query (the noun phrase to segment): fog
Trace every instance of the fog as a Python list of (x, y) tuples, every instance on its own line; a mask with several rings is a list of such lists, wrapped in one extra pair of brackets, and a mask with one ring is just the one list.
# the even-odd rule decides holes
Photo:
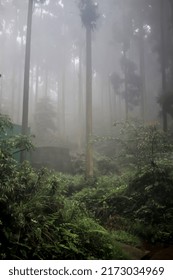
[[(158, 121), (162, 124), (161, 107), (158, 103), (158, 98), (163, 92), (163, 79), (166, 80), (167, 91), (171, 91), (172, 53), (171, 49), (172, 23), (172, 13), (170, 1), (164, 1), (163, 21), (164, 27), (162, 31), (161, 22), (160, 1), (110, 0), (100, 0), (96, 2), (98, 17), (92, 30), (92, 123), (94, 136), (114, 136), (116, 132), (114, 122), (135, 118), (145, 122)], [(86, 97), (86, 48), (85, 27), (81, 20), (79, 5), (80, 1), (70, 0), (48, 0), (44, 1), (34, 1), (32, 21), (30, 67), (29, 88), (29, 104), (28, 125), (32, 134), (36, 136), (34, 143), (39, 146), (67, 146), (76, 151), (81, 151), (85, 149)], [(28, 1), (8, 0), (0, 0), (0, 71), (1, 75), (0, 82), (0, 106), (1, 113), (9, 115), (13, 122), (22, 126), (22, 110), (23, 106), (25, 54), (27, 25)], [(162, 45), (162, 36), (165, 40)]]
[[(173, 92), (173, 0), (0, 0), (0, 190), (0, 260), (76, 260), (95, 260), (173, 260)], [(74, 269), (70, 271), (68, 264), (64, 266), (64, 275), (119, 275), (161, 275), (168, 272), (162, 267), (143, 266), (138, 267), (134, 266), (112, 267), (93, 267), (93, 269)], [(62, 275), (62, 269), (23, 269), (19, 267), (8, 268), (8, 275)]]

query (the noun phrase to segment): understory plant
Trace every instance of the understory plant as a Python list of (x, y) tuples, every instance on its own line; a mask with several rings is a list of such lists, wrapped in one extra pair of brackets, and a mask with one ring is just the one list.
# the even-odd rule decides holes
[[(66, 176), (61, 174), (57, 174), (52, 171), (43, 168), (43, 169), (36, 171), (31, 167), (30, 163), (26, 161), (21, 164), (17, 162), (13, 159), (13, 151), (17, 148), (20, 141), (20, 136), (18, 136), (18, 141), (16, 146), (15, 137), (9, 137), (6, 133), (6, 127), (11, 127), (12, 125), (8, 119), (1, 117), (0, 120), (1, 135), (0, 140), (0, 204), (0, 259), (44, 259), (127, 259), (128, 257), (119, 247), (111, 233), (98, 223), (89, 213), (84, 204), (81, 204), (72, 198), (70, 194), (70, 186), (75, 189), (75, 185), (79, 185), (82, 179), (74, 180), (73, 185), (70, 182), (70, 176)], [(25, 149), (29, 148), (26, 145)]]

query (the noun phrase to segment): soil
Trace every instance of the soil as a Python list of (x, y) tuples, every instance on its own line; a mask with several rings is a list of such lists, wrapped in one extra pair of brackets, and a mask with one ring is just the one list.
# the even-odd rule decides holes
[(125, 252), (129, 255), (132, 260), (173, 260), (173, 245), (159, 243), (157, 244), (153, 244), (145, 243), (140, 247), (142, 248), (138, 248), (122, 243), (120, 245), (124, 252)]
[(144, 243), (144, 248), (149, 251), (142, 259), (155, 260), (173, 260), (173, 244), (158, 243), (154, 244)]

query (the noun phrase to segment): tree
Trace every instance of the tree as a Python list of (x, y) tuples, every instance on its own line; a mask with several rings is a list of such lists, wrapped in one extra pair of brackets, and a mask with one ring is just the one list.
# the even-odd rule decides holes
[[(29, 0), (28, 5), (27, 25), (26, 41), (25, 58), (24, 80), (23, 95), (23, 104), (22, 123), (22, 133), (23, 135), (27, 135), (28, 133), (28, 122), (29, 102), (29, 88), (30, 68), (30, 60), (31, 46), (31, 42), (32, 22), (32, 14), (33, 10), (34, 0)], [(25, 160), (26, 158), (26, 154), (27, 153), (23, 152), (21, 154), (21, 162)], [(38, 2), (42, 3), (45, 1), (43, 0), (37, 0), (34, 2)]]
[[(139, 105), (140, 101), (140, 94), (142, 85), (141, 81), (141, 77), (139, 76), (137, 72), (137, 68), (134, 62), (122, 56), (121, 62), (121, 66), (124, 72), (125, 67), (126, 69), (126, 75), (123, 79), (117, 74), (119, 73), (113, 72), (110, 76), (110, 81), (115, 94), (120, 95), (122, 95), (125, 100), (126, 100), (127, 104), (128, 107), (126, 108), (127, 112), (126, 113), (135, 106)], [(126, 121), (128, 116), (129, 115), (126, 115)], [(125, 82), (127, 84), (124, 86)], [(121, 89), (125, 88), (125, 90)]]
[[(164, 1), (162, 0), (160, 0), (160, 17), (161, 35), (161, 67), (162, 85), (162, 95), (165, 96), (166, 94), (166, 71), (165, 50), (165, 32), (164, 21), (165, 15), (164, 17), (165, 12), (164, 5)], [(163, 101), (162, 108), (162, 113), (163, 125), (163, 129), (166, 133), (167, 129), (167, 125), (168, 127), (167, 120), (167, 116), (166, 109), (164, 105), (165, 104)]]
[(165, 101), (169, 95), (172, 88), (173, 61), (172, 59), (173, 55), (172, 50), (172, 27), (171, 29), (172, 21), (172, 2), (168, 0), (164, 0), (156, 1), (158, 0), (153, 0), (150, 6), (150, 11), (151, 10), (149, 22), (151, 29), (151, 35), (150, 37), (154, 42), (152, 50), (155, 52), (157, 52), (160, 66), (161, 78), (161, 97), (157, 98), (162, 108), (162, 114), (163, 130), (167, 132), (168, 124), (167, 113), (166, 102)]
[(80, 0), (79, 6), (81, 18), (83, 24), (86, 30), (86, 176), (88, 177), (93, 176), (93, 157), (92, 136), (92, 56), (91, 41), (91, 37), (92, 31), (96, 26), (96, 22), (98, 17), (97, 4), (92, 2), (92, 0)]
[(44, 97), (40, 98), (36, 105), (35, 112), (34, 124), (35, 126), (34, 133), (36, 136), (36, 144), (42, 146), (53, 145), (53, 146), (57, 144), (60, 139), (60, 137), (58, 138), (59, 129), (57, 121), (57, 118), (56, 107), (53, 102), (49, 96), (42, 96)]
[[(22, 123), (22, 133), (23, 135), (27, 135), (28, 133), (28, 119), (29, 101), (29, 89), (30, 65), (30, 61), (31, 43), (31, 38), (32, 20), (33, 2), (35, 0), (29, 0), (28, 5), (27, 27), (26, 41), (25, 58), (24, 80), (23, 97), (23, 104)], [(23, 151), (21, 154), (21, 162), (26, 159), (26, 155)]]

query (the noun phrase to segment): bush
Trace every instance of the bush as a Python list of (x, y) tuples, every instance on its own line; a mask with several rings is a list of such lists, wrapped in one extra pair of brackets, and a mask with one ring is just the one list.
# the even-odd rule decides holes
[[(75, 201), (71, 196), (74, 191), (85, 183), (82, 177), (77, 176), (73, 178), (73, 183), (71, 184), (71, 176), (66, 176), (62, 174), (57, 174), (46, 169), (42, 169), (36, 172), (27, 161), (22, 164), (18, 164), (12, 157), (14, 145), (14, 141), (8, 138), (4, 139), (0, 139), (0, 186), (1, 190), (0, 197), (0, 206), (1, 210), (0, 217), (0, 258), (3, 259), (90, 259), (124, 259), (128, 257), (123, 253), (116, 243), (111, 234), (94, 220), (90, 216), (84, 206)], [(6, 125), (5, 118), (0, 124), (1, 132), (5, 130), (4, 125)]]

